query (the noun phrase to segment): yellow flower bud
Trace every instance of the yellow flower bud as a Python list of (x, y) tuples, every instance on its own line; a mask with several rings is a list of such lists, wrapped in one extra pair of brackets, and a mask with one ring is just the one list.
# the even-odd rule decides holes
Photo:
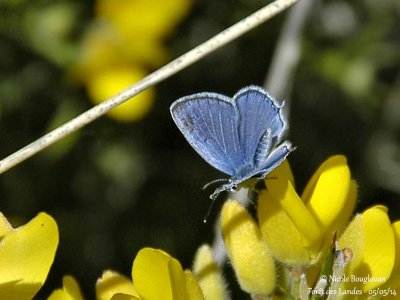
[(188, 299), (191, 300), (195, 300), (214, 299), (212, 298), (204, 298), (203, 293), (198, 281), (197, 282), (196, 278), (190, 270), (184, 270), (185, 281), (186, 289), (188, 293)]
[(227, 201), (222, 209), (221, 218), (222, 233), (229, 257), (240, 285), (243, 290), (254, 295), (267, 295), (271, 293), (275, 287), (276, 275), (274, 261), (267, 246), (263, 240), (259, 229), (257, 225), (245, 208), (238, 201)]
[(203, 292), (204, 298), (208, 300), (221, 300), (228, 299), (228, 293), (226, 289), (226, 285), (223, 277), (214, 260), (210, 247), (207, 245), (202, 245), (197, 251), (195, 257), (194, 263), (192, 268), (195, 275)]

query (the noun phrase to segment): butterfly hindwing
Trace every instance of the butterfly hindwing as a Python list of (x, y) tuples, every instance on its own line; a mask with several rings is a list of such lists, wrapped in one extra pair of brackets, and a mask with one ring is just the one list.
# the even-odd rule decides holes
[[(244, 157), (247, 164), (252, 164), (257, 167), (258, 156), (256, 158), (257, 150), (261, 143), (269, 143), (268, 151), (263, 154), (267, 155), (269, 150), (277, 144), (281, 140), (283, 132), (286, 130), (287, 122), (281, 113), (282, 107), (278, 105), (277, 101), (264, 90), (255, 86), (250, 86), (240, 90), (234, 97), (235, 104), (238, 110), (240, 121), (238, 125), (239, 141), (243, 148)], [(269, 134), (266, 136), (266, 131)]]
[(291, 152), (295, 149), (292, 145), (291, 142), (286, 140), (284, 142), (274, 149), (271, 152), (264, 160), (260, 162), (260, 169), (261, 169), (259, 173), (254, 175), (255, 176), (259, 178), (263, 178), (283, 162), (289, 154)]

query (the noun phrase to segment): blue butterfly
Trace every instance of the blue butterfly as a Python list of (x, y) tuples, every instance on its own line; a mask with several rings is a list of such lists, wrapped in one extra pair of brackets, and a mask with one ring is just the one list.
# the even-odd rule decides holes
[(171, 105), (170, 110), (173, 120), (189, 143), (198, 153), (204, 159), (213, 167), (231, 176), (226, 183), (216, 189), (210, 198), (214, 199), (223, 191), (235, 189), (245, 181), (253, 177), (261, 179), (282, 163), (290, 152), (294, 150), (290, 141), (284, 139), (288, 129), (287, 117), (283, 112), (283, 102), (281, 106), (267, 91), (257, 86), (248, 86), (240, 90), (231, 98), (220, 94), (204, 92), (180, 98)]

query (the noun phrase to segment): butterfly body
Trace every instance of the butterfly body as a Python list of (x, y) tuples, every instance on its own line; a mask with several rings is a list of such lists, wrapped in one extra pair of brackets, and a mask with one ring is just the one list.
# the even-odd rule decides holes
[(281, 105), (262, 88), (255, 86), (250, 86), (240, 90), (232, 98), (214, 93), (200, 93), (184, 97), (177, 100), (172, 104), (170, 109), (172, 117), (177, 126), (190, 144), (210, 165), (232, 177), (227, 181), (229, 182), (216, 189), (210, 198), (215, 198), (220, 192), (233, 189), (252, 177), (263, 178), (284, 160), (289, 153), (294, 149), (289, 141), (283, 140), (289, 127)]

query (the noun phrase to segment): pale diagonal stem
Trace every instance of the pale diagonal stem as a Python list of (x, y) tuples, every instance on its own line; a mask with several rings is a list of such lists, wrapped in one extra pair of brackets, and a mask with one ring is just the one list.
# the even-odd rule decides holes
[(23, 148), (0, 161), (0, 174), (20, 163), (61, 139), (78, 130), (106, 113), (115, 107), (150, 87), (162, 81), (216, 50), (266, 21), (297, 2), (299, 0), (276, 0), (235, 24), (203, 43), (164, 66), (113, 97), (97, 105), (31, 143)]
[[(272, 58), (271, 65), (264, 83), (264, 87), (273, 95), (278, 99), (287, 99), (291, 92), (293, 81), (299, 61), (301, 57), (301, 35), (313, 7), (315, 0), (304, 0), (299, 3), (296, 8), (290, 11), (281, 33)], [(287, 106), (289, 103), (285, 103)]]

